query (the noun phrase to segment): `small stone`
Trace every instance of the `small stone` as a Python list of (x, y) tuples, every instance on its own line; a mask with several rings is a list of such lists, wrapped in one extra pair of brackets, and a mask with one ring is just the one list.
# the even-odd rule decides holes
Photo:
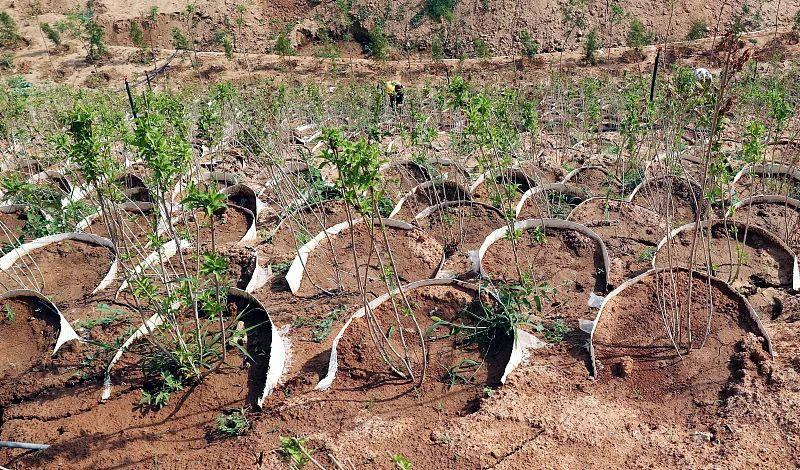
[(693, 438), (696, 442), (700, 443), (705, 442), (711, 442), (711, 441), (713, 437), (712, 433), (708, 432), (695, 431), (693, 435)]

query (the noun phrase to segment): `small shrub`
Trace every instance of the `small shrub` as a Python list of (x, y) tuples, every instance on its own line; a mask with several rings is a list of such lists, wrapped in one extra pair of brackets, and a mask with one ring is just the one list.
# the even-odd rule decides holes
[(392, 461), (399, 470), (412, 470), (412, 464), (409, 459), (402, 454), (394, 454), (392, 457)]
[(250, 427), (250, 423), (245, 414), (244, 409), (237, 409), (228, 412), (219, 414), (216, 418), (216, 429), (218, 433), (224, 436), (229, 437), (239, 436), (245, 434)]
[(305, 439), (285, 436), (281, 436), (279, 453), (283, 459), (289, 463), (294, 468), (303, 468), (310, 460), (310, 456), (311, 452), (307, 449)]
[(473, 41), (473, 45), (475, 52), (476, 56), (483, 59), (489, 57), (490, 53), (489, 47), (486, 42), (479, 38), (477, 38)]
[(179, 28), (175, 27), (172, 31), (172, 44), (175, 50), (190, 50), (190, 44), (188, 39)]
[(445, 57), (444, 48), (443, 43), (441, 38), (438, 35), (433, 38), (431, 45), (431, 54), (432, 58), (436, 61), (442, 61)]
[(380, 60), (384, 60), (388, 58), (389, 48), (389, 41), (383, 30), (382, 24), (378, 21), (368, 33), (369, 38), (366, 47), (367, 51), (372, 57)]
[(14, 66), (14, 56), (8, 52), (4, 54), (0, 55), (0, 69), (5, 70), (12, 70)]
[(629, 31), (627, 35), (626, 42), (629, 47), (637, 48), (638, 49), (652, 43), (654, 40), (654, 36), (651, 32), (647, 31), (644, 25), (637, 18), (633, 18), (630, 24)]
[(47, 38), (56, 46), (61, 46), (61, 35), (59, 31), (48, 23), (44, 23), (40, 24), (40, 27)]
[(597, 63), (596, 53), (601, 47), (597, 32), (594, 28), (588, 33), (584, 46), (584, 59), (586, 63), (593, 65)]
[(217, 30), (214, 35), (214, 43), (222, 47), (225, 55), (227, 59), (232, 60), (234, 51), (233, 43), (230, 36), (227, 31), (221, 30)]
[(12, 47), (18, 44), (23, 39), (19, 34), (17, 25), (13, 18), (5, 11), (1, 11), (0, 14), (0, 47)]
[(535, 42), (528, 31), (522, 31), (519, 36), (520, 41), (523, 45), (525, 56), (531, 60), (535, 59), (535, 58), (539, 51), (539, 44)]
[(705, 21), (701, 20), (696, 20), (692, 22), (692, 23), (686, 36), (686, 40), (697, 40), (707, 36), (709, 30), (707, 25)]
[(277, 36), (274, 49), (277, 54), (281, 56), (290, 56), (295, 55), (296, 52), (292, 46), (290, 41), (286, 32), (283, 32)]
[(792, 36), (794, 40), (800, 39), (800, 10), (798, 10), (793, 17), (791, 33)]
[(131, 21), (129, 35), (133, 45), (141, 49), (146, 49), (147, 45), (145, 41), (143, 31), (137, 22)]

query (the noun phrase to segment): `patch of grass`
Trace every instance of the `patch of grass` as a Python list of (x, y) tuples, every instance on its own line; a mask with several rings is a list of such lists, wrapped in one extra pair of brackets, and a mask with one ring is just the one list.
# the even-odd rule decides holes
[(285, 276), (290, 268), (292, 261), (286, 261), (278, 263), (272, 265), (272, 270), (274, 275), (279, 276)]
[(284, 460), (292, 466), (296, 468), (302, 468), (311, 461), (311, 451), (306, 446), (306, 440), (302, 438), (280, 436), (280, 446), (279, 453)]
[(547, 324), (540, 323), (534, 326), (534, 330), (543, 334), (545, 341), (552, 344), (557, 344), (562, 342), (566, 336), (571, 330), (562, 318), (558, 318)]
[(7, 322), (10, 323), (14, 321), (15, 317), (14, 311), (11, 309), (10, 305), (6, 304), (4, 310), (4, 315)]
[(399, 470), (412, 470), (412, 464), (409, 459), (402, 454), (397, 453), (392, 456), (392, 461)]
[(0, 70), (12, 70), (14, 67), (14, 56), (8, 52), (4, 54), (0, 55)]
[(637, 259), (644, 262), (649, 262), (653, 260), (655, 256), (656, 252), (656, 248), (654, 247), (648, 247), (639, 255)]
[(448, 384), (449, 388), (451, 388), (459, 384), (471, 384), (475, 373), (480, 367), (482, 363), (469, 359), (464, 358), (458, 363), (447, 369), (441, 378), (442, 381)]
[(89, 330), (98, 326), (106, 326), (116, 322), (120, 317), (125, 315), (125, 312), (119, 309), (112, 308), (106, 304), (101, 304), (97, 307), (99, 311), (104, 313), (105, 315), (99, 318), (90, 318), (78, 322), (73, 326), (77, 329), (82, 329)]
[(337, 306), (326, 315), (317, 319), (312, 319), (305, 317), (297, 317), (293, 322), (293, 326), (297, 327), (308, 326), (312, 326), (311, 337), (315, 343), (321, 343), (329, 336), (335, 323), (341, 319), (342, 315), (347, 309), (344, 305)]
[(222, 413), (216, 416), (216, 429), (219, 434), (228, 437), (240, 436), (246, 433), (250, 427), (250, 423), (246, 416), (244, 409), (241, 408)]

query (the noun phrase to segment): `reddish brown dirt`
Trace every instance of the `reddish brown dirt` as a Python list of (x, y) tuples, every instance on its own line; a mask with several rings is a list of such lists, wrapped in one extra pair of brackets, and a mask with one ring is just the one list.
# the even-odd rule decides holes
[(0, 378), (3, 383), (16, 383), (15, 387), (3, 387), (3, 393), (0, 397), (0, 403), (7, 403), (9, 395), (14, 395), (14, 389), (23, 388), (19, 381), (30, 381), (32, 377), (42, 372), (42, 364), (47, 362), (58, 335), (58, 322), (55, 316), (43, 311), (43, 305), (38, 300), (31, 298), (22, 298), (18, 299), (10, 299), (0, 302), (0, 371)]
[[(547, 319), (564, 318), (571, 329), (577, 329), (577, 319), (594, 317), (593, 310), (588, 307), (588, 300), (592, 292), (602, 293), (606, 288), (602, 255), (599, 245), (593, 240), (579, 233), (568, 230), (545, 229), (546, 243), (538, 243), (533, 237), (534, 230), (523, 231), (521, 237), (517, 242), (517, 261), (523, 275), (530, 275), (535, 286), (545, 283), (556, 291), (547, 299), (541, 291), (543, 307), (541, 315)], [(519, 282), (519, 277), (510, 239), (503, 237), (488, 248), (483, 259), (483, 266), (488, 275), (494, 281), (509, 282)]]
[(649, 269), (658, 243), (662, 239), (668, 234), (668, 229), (662, 216), (640, 206), (626, 202), (602, 199), (595, 199), (581, 205), (570, 214), (569, 220), (584, 224), (600, 236), (604, 241), (611, 257), (611, 280), (614, 285), (618, 285), (624, 280), (635, 276)]
[[(148, 243), (148, 235), (153, 233), (154, 214), (150, 211), (145, 213), (128, 211), (118, 211), (119, 218), (117, 219), (121, 229), (121, 237), (125, 240), (127, 244), (138, 247), (142, 247)], [(93, 221), (84, 231), (90, 233), (106, 238), (110, 238), (108, 227), (102, 216)]]
[(38, 299), (30, 297), (19, 297), (3, 301), (0, 305), (0, 343), (2, 351), (0, 368), (0, 409), (12, 404), (29, 400), (45, 392), (59, 391), (76, 384), (81, 380), (81, 374), (89, 369), (79, 365), (87, 355), (85, 346), (74, 341), (64, 344), (56, 356), (51, 356), (60, 330), (57, 316), (52, 312)]
[[(300, 210), (288, 216), (281, 224), (274, 236), (267, 242), (258, 247), (269, 262), (292, 260), (297, 254), (297, 249), (316, 235), (324, 230), (347, 220), (346, 204), (340, 200), (322, 202)], [(353, 217), (356, 217), (356, 212), (352, 211)]]
[(444, 181), (437, 181), (433, 186), (421, 189), (406, 197), (403, 205), (399, 211), (393, 218), (410, 222), (414, 216), (426, 208), (447, 201), (452, 201), (465, 200), (469, 198), (468, 191), (464, 188), (451, 181), (446, 180)]
[(393, 165), (383, 170), (382, 175), (383, 182), (382, 189), (384, 195), (396, 202), (404, 195), (414, 187), (430, 179), (427, 169), (413, 162), (406, 162)]
[[(472, 191), (472, 198), (477, 201), (496, 206), (502, 205), (511, 209), (513, 209), (523, 193), (535, 186), (539, 184), (540, 179), (535, 173), (531, 173), (521, 170), (510, 170), (498, 176), (493, 180), (487, 178)], [(509, 195), (506, 186), (513, 186), (514, 191)], [(509, 200), (509, 196), (513, 197), (513, 200)]]
[(564, 191), (558, 190), (547, 190), (530, 197), (526, 200), (517, 217), (518, 220), (541, 218), (558, 218), (563, 219), (567, 218), (571, 211), (575, 207), (586, 198), (586, 193), (577, 187), (568, 184)]
[(779, 174), (767, 175), (753, 174), (755, 175), (745, 174), (736, 184), (734, 188), (739, 199), (744, 199), (754, 195), (771, 195), (788, 196), (792, 198), (796, 198), (800, 197), (800, 181), (790, 176)]
[(581, 170), (568, 181), (567, 183), (584, 189), (590, 197), (606, 197), (619, 198), (622, 191), (621, 185), (617, 178), (603, 169), (590, 167)]
[[(235, 244), (245, 235), (251, 222), (251, 215), (239, 206), (228, 204), (226, 209), (223, 213), (214, 215), (214, 222), (215, 242), (220, 246)], [(176, 230), (180, 233), (185, 230), (191, 239), (203, 246), (210, 247), (212, 239), (211, 221), (200, 211), (186, 214), (186, 222), (181, 221), (175, 224)]]
[[(768, 239), (749, 230), (745, 239), (745, 226), (735, 227), (719, 222), (712, 225), (710, 241), (706, 229), (698, 233), (694, 261), (694, 266), (701, 270), (706, 269), (708, 256), (714, 276), (729, 282), (735, 287), (747, 286), (754, 287), (790, 287), (792, 283), (792, 271), (793, 261), (790, 254)], [(688, 267), (691, 257), (691, 244), (693, 237), (693, 230), (688, 230), (676, 236), (671, 243), (662, 247), (656, 258), (657, 266), (664, 267), (671, 265)]]
[(702, 210), (703, 199), (702, 195), (682, 177), (664, 177), (653, 180), (648, 180), (631, 201), (668, 218), (673, 228), (695, 221), (695, 215), (699, 204)]
[[(669, 274), (664, 273), (648, 278), (641, 284), (626, 291), (607, 305), (596, 329), (593, 342), (601, 368), (598, 373), (600, 382), (609, 384), (628, 396), (638, 395), (645, 403), (656, 404), (665, 417), (696, 419), (709, 411), (706, 407), (715, 403), (728, 391), (728, 383), (747, 377), (746, 365), (752, 357), (762, 373), (769, 373), (769, 357), (761, 342), (752, 334), (758, 331), (745, 306), (713, 285), (710, 292), (706, 281), (697, 277), (693, 278), (691, 324), (685, 313), (688, 307), (689, 274), (680, 271), (672, 280)], [(678, 355), (665, 329), (663, 315), (669, 318), (678, 312), (681, 335), (682, 357)], [(687, 336), (690, 327), (692, 335), (690, 351), (686, 352)], [(708, 304), (713, 301), (709, 327)], [(665, 303), (664, 299), (677, 299), (677, 306), (671, 301)], [(711, 333), (706, 337), (707, 326)]]
[(27, 220), (27, 215), (23, 210), (11, 213), (4, 213), (0, 212), (0, 240), (2, 244), (9, 243), (17, 240), (22, 234), (23, 229)]
[(800, 256), (800, 208), (795, 208), (786, 204), (774, 203), (761, 203), (753, 205), (745, 204), (736, 211), (736, 219), (747, 223), (748, 219), (753, 224), (758, 225), (772, 233), (792, 247), (796, 255)]
[[(34, 250), (30, 255), (21, 257), (10, 270), (2, 273), (3, 285), (13, 288), (32, 288), (52, 297), (54, 303), (62, 309), (89, 296), (108, 272), (115, 256), (108, 248), (73, 240), (66, 240)], [(76, 320), (65, 311), (64, 313), (72, 320)]]
[(473, 266), (468, 252), (477, 250), (483, 242), (488, 234), (494, 230), (505, 225), (505, 220), (496, 208), (475, 203), (457, 206), (445, 207), (416, 222), (423, 231), (431, 235), (444, 247), (446, 258), (442, 270), (449, 272), (458, 277), (468, 277)]
[[(330, 292), (340, 289), (337, 274), (344, 292), (355, 291), (357, 286), (353, 257), (353, 246), (355, 246), (362, 280), (367, 278), (367, 292), (377, 293), (387, 290), (383, 279), (392, 271), (382, 271), (381, 265), (391, 270), (390, 259), (379, 226), (372, 227), (364, 223), (355, 224), (354, 236), (355, 244), (351, 243), (350, 231), (345, 230), (337, 235), (324, 239), (320, 244), (309, 256), (306, 266), (306, 272), (299, 293), (305, 296), (319, 293), (320, 288)], [(434, 238), (417, 229), (407, 230), (396, 229), (387, 227), (388, 245), (394, 255), (396, 273), (403, 284), (417, 280), (432, 278), (436, 273), (443, 257), (443, 248)], [(390, 286), (395, 284), (394, 275), (389, 275)], [(374, 238), (369, 235), (374, 227), (375, 231)]]

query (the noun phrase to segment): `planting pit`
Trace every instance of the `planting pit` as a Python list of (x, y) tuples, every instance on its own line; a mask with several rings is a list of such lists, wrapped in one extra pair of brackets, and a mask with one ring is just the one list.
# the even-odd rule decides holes
[[(356, 223), (353, 227), (352, 235), (356, 244), (351, 244), (351, 231), (346, 228), (337, 234), (323, 237), (318, 246), (309, 254), (300, 286), (297, 294), (303, 296), (314, 295), (323, 291), (328, 292), (343, 291), (348, 292), (357, 290), (357, 286), (352, 247), (356, 247), (358, 266), (362, 281), (366, 278), (366, 291), (374, 297), (387, 290), (384, 278), (388, 281), (390, 286), (397, 282), (390, 271), (391, 267), (388, 250), (380, 229), (380, 225), (376, 220), (375, 225), (362, 222)], [(386, 225), (386, 232), (389, 248), (393, 254), (401, 284), (434, 277), (440, 267), (443, 256), (443, 248), (434, 238), (417, 229), (407, 230)], [(379, 255), (386, 271), (382, 271), (378, 257)]]
[(47, 362), (57, 338), (59, 329), (58, 317), (42, 310), (46, 308), (39, 299), (25, 297), (0, 300), (0, 383), (14, 387), (0, 386), (0, 404), (6, 404), (8, 395), (13, 393), (13, 388), (19, 385), (19, 380), (30, 380), (31, 376), (43, 372), (42, 364)]
[[(329, 392), (334, 416), (351, 416), (353, 407), (360, 408), (370, 403), (370, 413), (393, 416), (402, 413), (404, 418), (416, 416), (423, 420), (433, 405), (442, 416), (461, 416), (477, 411), (481, 397), (485, 396), (485, 387), (498, 387), (511, 352), (513, 337), (498, 336), (489, 344), (482, 347), (475, 344), (459, 344), (452, 338), (447, 338), (451, 328), (444, 326), (434, 327), (434, 317), (457, 324), (475, 325), (468, 319), (466, 311), (479, 311), (480, 304), (475, 291), (456, 285), (420, 286), (405, 293), (413, 315), (419, 325), (418, 331), (400, 295), (394, 296), (399, 312), (396, 316), (390, 299), (373, 310), (381, 331), (395, 330), (389, 342), (396, 351), (403, 351), (398, 331), (403, 331), (413, 369), (418, 375), (422, 369), (422, 353), (419, 331), (423, 332), (427, 349), (428, 366), (426, 380), (418, 388), (416, 382), (398, 377), (384, 361), (370, 334), (367, 317), (356, 318), (346, 329), (338, 345), (338, 373)], [(488, 297), (482, 301), (492, 302)]]
[(583, 224), (590, 228), (602, 238), (606, 245), (612, 258), (610, 274), (614, 284), (619, 284), (625, 279), (635, 276), (651, 268), (657, 245), (669, 231), (662, 216), (645, 208), (629, 202), (602, 198), (593, 198), (582, 203), (572, 211), (568, 219)]
[(800, 256), (800, 200), (794, 199), (788, 199), (782, 196), (756, 196), (750, 200), (746, 200), (741, 202), (736, 209), (735, 218), (740, 221), (757, 225), (776, 235), (794, 250), (795, 255)]
[[(153, 234), (153, 227), (155, 220), (155, 215), (152, 209), (139, 209), (132, 206), (131, 207), (117, 210), (116, 215), (122, 228), (122, 237), (128, 245), (133, 244), (134, 247), (143, 247), (149, 242), (148, 236)], [(93, 220), (83, 231), (92, 234), (111, 239), (107, 224), (101, 214)], [(149, 205), (149, 203), (141, 203), (145, 205)]]
[[(220, 213), (214, 214), (214, 221), (215, 243), (220, 246), (239, 243), (247, 233), (254, 220), (253, 214), (246, 209), (232, 204), (227, 204), (226, 209)], [(190, 240), (203, 246), (210, 246), (212, 239), (211, 220), (200, 210), (185, 213), (185, 219), (181, 215), (175, 224), (175, 228), (178, 234), (184, 233), (188, 235)]]
[(790, 175), (781, 171), (772, 172), (767, 168), (760, 168), (751, 173), (749, 167), (745, 167), (734, 183), (734, 188), (739, 199), (743, 199), (758, 195), (769, 195), (786, 196), (796, 199), (800, 198), (800, 171), (796, 170)]
[[(473, 199), (478, 201), (496, 206), (503, 204), (513, 207), (519, 198), (523, 194), (537, 185), (536, 179), (519, 169), (508, 169), (497, 175), (492, 182), (488, 173), (481, 175), (478, 180), (471, 185), (470, 190)], [(508, 200), (509, 195), (505, 187), (508, 185), (513, 186), (513, 200)]]
[[(261, 247), (267, 254), (268, 261), (283, 261), (290, 260), (297, 255), (297, 249), (323, 230), (339, 223), (347, 221), (346, 203), (341, 200), (330, 200), (305, 206), (297, 211), (288, 215), (277, 224), (274, 234), (269, 242)], [(355, 208), (353, 212), (355, 218)]]
[(27, 209), (23, 206), (0, 206), (0, 245), (13, 244), (22, 237), (24, 228), (28, 220)]
[(405, 194), (420, 184), (430, 180), (431, 176), (426, 168), (418, 164), (411, 161), (406, 161), (393, 164), (386, 167), (381, 170), (382, 183), (381, 188), (385, 196), (396, 202)]
[[(23, 288), (37, 290), (48, 296), (52, 296), (53, 301), (62, 308), (88, 297), (100, 284), (111, 268), (115, 258), (110, 248), (78, 240), (68, 239), (48, 244), (20, 257), (10, 268), (0, 273), (0, 285), (10, 289)], [(70, 321), (79, 320), (68, 315)]]
[(540, 294), (542, 303), (541, 317), (549, 319), (563, 318), (571, 329), (577, 329), (579, 319), (591, 318), (595, 315), (588, 305), (592, 293), (603, 293), (606, 289), (607, 268), (602, 246), (599, 242), (576, 230), (551, 228), (539, 225), (534, 228), (522, 229), (517, 243), (517, 257), (513, 253), (511, 241), (508, 236), (503, 236), (486, 248), (481, 260), (481, 269), (493, 282), (516, 283), (520, 281), (517, 265), (524, 276), (531, 275), (534, 286), (543, 287), (543, 283), (556, 291), (548, 293), (549, 299), (538, 289), (534, 289), (533, 295)]
[(393, 211), (390, 217), (406, 221), (410, 221), (420, 212), (428, 207), (440, 204), (449, 201), (462, 201), (471, 199), (468, 189), (453, 181), (445, 180), (435, 180), (433, 181), (425, 182), (411, 190), (411, 192), (401, 199), (397, 206)]
[[(686, 270), (664, 271), (653, 270), (640, 276), (630, 287), (613, 292), (601, 309), (591, 341), (593, 346), (598, 386), (608, 387), (615, 397), (639, 400), (643, 406), (658, 410), (663, 419), (698, 422), (702, 416), (716, 411), (713, 405), (730, 392), (731, 387), (752, 372), (744, 370), (752, 358), (760, 373), (768, 370), (770, 359), (768, 342), (763, 339), (761, 331), (744, 301), (719, 280), (709, 280), (696, 273), (691, 280)], [(669, 322), (675, 312), (679, 312), (677, 321), (669, 324), (679, 324), (682, 332), (682, 348), (680, 357), (665, 330), (664, 312)], [(687, 351), (689, 320), (686, 314), (691, 304), (691, 349)], [(692, 302), (687, 302), (690, 281), (692, 285)]]
[(630, 201), (653, 211), (667, 218), (672, 227), (678, 227), (694, 221), (698, 208), (702, 211), (705, 204), (699, 186), (681, 177), (669, 176), (644, 181), (631, 195)]
[(598, 166), (588, 166), (579, 168), (571, 172), (565, 177), (564, 182), (574, 186), (579, 187), (586, 192), (589, 197), (608, 197), (617, 198), (621, 196), (622, 192), (622, 184), (616, 176), (603, 168)]
[(571, 211), (583, 201), (589, 197), (588, 193), (582, 189), (570, 184), (554, 183), (535, 187), (523, 195), (516, 207), (517, 219), (520, 220), (540, 218), (553, 218), (566, 219)]
[(444, 248), (446, 258), (440, 275), (447, 273), (447, 277), (465, 278), (477, 274), (472, 252), (476, 252), (488, 234), (493, 230), (504, 225), (505, 220), (499, 210), (491, 206), (476, 202), (462, 201), (445, 203), (433, 207), (421, 213), (415, 218), (415, 222), (423, 231), (436, 239)]
[[(728, 282), (735, 288), (748, 287), (747, 292), (751, 292), (753, 288), (791, 288), (793, 284), (794, 263), (793, 254), (773, 235), (756, 226), (747, 227), (743, 223), (736, 221), (710, 221), (702, 224), (702, 229), (697, 234), (693, 265), (697, 269), (704, 270), (710, 265), (713, 275)], [(695, 230), (694, 225), (690, 224), (676, 231), (669, 240), (660, 243), (654, 262), (654, 267), (680, 266), (688, 269), (691, 259), (691, 246)], [(710, 240), (708, 234), (710, 225)]]
[[(75, 352), (80, 351), (80, 345), (71, 341), (57, 351), (57, 355), (53, 356), (54, 349), (59, 346), (58, 342), (61, 329), (60, 318), (53, 305), (43, 299), (36, 297), (34, 293), (21, 293), (0, 300), (0, 409), (12, 403), (37, 395), (47, 388), (63, 386), (74, 376), (75, 365), (78, 361)], [(67, 334), (74, 338), (74, 332), (70, 330)]]

